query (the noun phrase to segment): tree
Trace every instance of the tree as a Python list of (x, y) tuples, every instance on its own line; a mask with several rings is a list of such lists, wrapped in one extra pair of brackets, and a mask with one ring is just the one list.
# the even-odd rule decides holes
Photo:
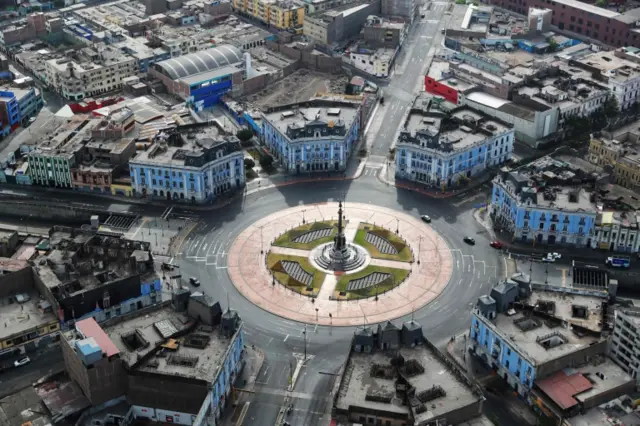
[(555, 52), (559, 50), (559, 46), (557, 42), (554, 38), (550, 38), (548, 42), (549, 46), (548, 50), (550, 51), (548, 52)]
[(265, 170), (269, 170), (272, 167), (274, 160), (272, 156), (268, 154), (266, 154), (261, 157), (259, 162), (261, 167)]
[(608, 5), (608, 1), (606, 0), (597, 0), (595, 4), (598, 7), (604, 8)]
[(608, 119), (611, 119), (617, 116), (620, 112), (616, 97), (614, 96), (608, 96), (602, 108), (604, 116)]
[(245, 158), (244, 161), (245, 169), (253, 169), (255, 166), (255, 161), (251, 158)]
[(241, 142), (246, 142), (248, 141), (254, 136), (252, 131), (248, 128), (243, 128), (236, 133), (236, 135)]

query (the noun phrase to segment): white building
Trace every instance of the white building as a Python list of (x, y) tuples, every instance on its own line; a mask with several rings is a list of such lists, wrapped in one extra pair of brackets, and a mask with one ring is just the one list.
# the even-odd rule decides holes
[(120, 51), (108, 47), (98, 51), (88, 48), (82, 49), (80, 57), (85, 61), (80, 61), (67, 58), (50, 59), (45, 62), (45, 76), (47, 83), (66, 99), (76, 101), (118, 90), (123, 86), (123, 79), (137, 74), (138, 68), (135, 58), (123, 55)]
[(636, 380), (638, 385), (640, 360), (640, 310), (635, 306), (630, 308), (621, 308), (616, 310), (613, 333), (611, 337), (610, 346), (610, 357), (615, 362)]
[(427, 112), (415, 110), (409, 115), (400, 134), (396, 149), (396, 178), (410, 180), (445, 188), (458, 185), (492, 167), (503, 163), (511, 158), (515, 136), (513, 126), (495, 119), (489, 119), (484, 115), (467, 107), (454, 109), (448, 116), (440, 112)]
[(389, 77), (392, 69), (392, 65), (396, 50), (388, 48), (380, 48), (375, 50), (362, 53), (351, 52), (349, 55), (350, 64), (356, 68), (376, 77), (384, 78)]

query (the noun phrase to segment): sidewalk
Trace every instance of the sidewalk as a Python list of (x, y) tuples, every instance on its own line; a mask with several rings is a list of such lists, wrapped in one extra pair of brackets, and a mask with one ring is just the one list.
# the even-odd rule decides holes
[[(360, 177), (366, 164), (366, 159), (352, 159), (345, 173), (317, 173), (294, 176), (279, 174), (268, 177), (257, 178), (247, 183), (244, 190), (223, 195), (215, 202), (211, 204), (200, 204), (174, 203), (170, 201), (125, 197), (108, 194), (100, 194), (88, 192), (81, 192), (57, 188), (8, 184), (2, 184), (1, 189), (14, 190), (34, 195), (28, 199), (33, 200), (43, 196), (46, 202), (69, 202), (69, 198), (80, 197), (90, 206), (91, 199), (105, 199), (120, 203), (136, 205), (167, 207), (187, 207), (191, 210), (202, 211), (214, 211), (225, 207), (241, 197), (269, 189), (303, 183), (327, 181), (335, 181), (354, 180)], [(25, 201), (25, 197), (16, 195), (15, 199)], [(61, 199), (49, 194), (61, 194)], [(11, 194), (0, 194), (6, 196), (11, 196)]]
[(440, 189), (430, 187), (425, 184), (403, 180), (396, 180), (395, 175), (395, 163), (389, 160), (382, 168), (378, 176), (379, 180), (387, 185), (391, 185), (403, 189), (413, 191), (432, 198), (443, 199), (450, 198), (468, 192), (481, 186), (492, 179), (494, 175), (493, 171), (488, 171), (474, 178), (469, 185), (463, 188), (449, 191), (443, 191)]
[(233, 395), (234, 395), (232, 411), (222, 420), (221, 424), (227, 426), (234, 426), (241, 423), (247, 410), (244, 408), (250, 399), (254, 389), (256, 380), (262, 368), (265, 356), (263, 351), (252, 346), (246, 346), (245, 351), (245, 366), (233, 385), (234, 387)]

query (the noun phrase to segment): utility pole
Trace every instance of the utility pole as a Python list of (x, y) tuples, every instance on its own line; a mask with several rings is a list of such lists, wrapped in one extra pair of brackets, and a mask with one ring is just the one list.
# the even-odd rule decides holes
[(306, 362), (307, 352), (307, 342), (306, 338), (307, 332), (307, 326), (306, 323), (303, 331), (304, 337), (304, 357), (303, 362)]

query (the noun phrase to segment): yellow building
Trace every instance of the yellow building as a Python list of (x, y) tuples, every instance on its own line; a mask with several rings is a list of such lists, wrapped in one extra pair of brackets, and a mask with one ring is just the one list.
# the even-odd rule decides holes
[(237, 11), (250, 16), (272, 27), (282, 30), (296, 30), (302, 28), (304, 17), (305, 8), (302, 4), (292, 0), (233, 0), (233, 8)]
[(601, 167), (612, 166), (615, 183), (624, 187), (634, 190), (640, 186), (640, 144), (636, 135), (627, 134), (617, 135), (615, 139), (608, 139), (603, 137), (591, 138), (588, 153), (588, 158), (590, 162)]

